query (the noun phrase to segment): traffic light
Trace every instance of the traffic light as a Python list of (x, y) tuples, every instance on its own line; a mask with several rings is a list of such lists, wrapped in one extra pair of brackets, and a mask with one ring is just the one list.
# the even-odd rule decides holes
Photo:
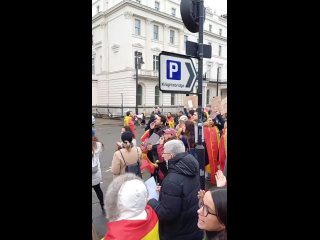
[[(199, 32), (199, 19), (200, 5), (200, 1), (198, 0), (181, 0), (180, 9), (181, 17), (185, 26), (190, 32), (195, 33)], [(205, 18), (205, 7), (204, 9), (204, 20)]]

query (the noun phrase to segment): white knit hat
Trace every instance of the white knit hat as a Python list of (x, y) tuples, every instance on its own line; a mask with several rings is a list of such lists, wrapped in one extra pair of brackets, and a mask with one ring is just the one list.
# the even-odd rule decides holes
[(119, 216), (118, 220), (125, 219), (146, 219), (146, 214), (145, 210), (147, 202), (148, 192), (147, 194), (147, 189), (144, 183), (139, 180), (135, 179), (126, 182), (122, 185), (119, 191), (118, 196), (118, 202)]

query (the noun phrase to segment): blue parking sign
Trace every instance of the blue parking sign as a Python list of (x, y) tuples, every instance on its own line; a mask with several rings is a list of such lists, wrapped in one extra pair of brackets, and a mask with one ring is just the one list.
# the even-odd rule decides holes
[(167, 79), (170, 80), (181, 80), (181, 62), (177, 61), (167, 60)]

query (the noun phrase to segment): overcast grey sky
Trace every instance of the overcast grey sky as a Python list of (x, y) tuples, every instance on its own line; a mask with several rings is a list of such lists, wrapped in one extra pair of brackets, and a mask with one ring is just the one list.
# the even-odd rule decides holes
[(212, 9), (213, 13), (215, 9), (216, 10), (216, 14), (219, 15), (226, 14), (227, 12), (227, 0), (204, 0), (204, 6), (208, 6)]

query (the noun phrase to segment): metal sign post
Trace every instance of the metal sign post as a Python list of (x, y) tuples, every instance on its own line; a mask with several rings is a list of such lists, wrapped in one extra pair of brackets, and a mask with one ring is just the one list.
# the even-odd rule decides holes
[(206, 45), (204, 50), (203, 37), (203, 26), (205, 18), (204, 0), (181, 0), (180, 9), (182, 19), (184, 24), (189, 31), (194, 33), (199, 32), (199, 39), (198, 46), (194, 43), (187, 43), (191, 48), (186, 53), (194, 56), (195, 54), (198, 59), (198, 72), (197, 76), (198, 82), (198, 89), (197, 93), (198, 97), (198, 119), (197, 124), (198, 128), (196, 152), (197, 159), (199, 163), (199, 167), (200, 185), (201, 189), (205, 189), (205, 152), (204, 147), (202, 144), (202, 97), (203, 85), (202, 81), (203, 75), (203, 58), (211, 58), (211, 46), (206, 47)]
[(196, 154), (199, 162), (200, 180), (200, 187), (201, 189), (205, 189), (205, 153), (204, 147), (202, 144), (202, 110), (202, 101), (203, 93), (202, 95), (203, 88), (202, 90), (203, 85), (202, 81), (203, 71), (203, 34), (204, 12), (204, 0), (200, 0), (199, 13), (199, 40), (198, 55), (199, 53), (198, 60), (198, 110), (197, 108), (198, 116), (198, 139), (196, 147)]

